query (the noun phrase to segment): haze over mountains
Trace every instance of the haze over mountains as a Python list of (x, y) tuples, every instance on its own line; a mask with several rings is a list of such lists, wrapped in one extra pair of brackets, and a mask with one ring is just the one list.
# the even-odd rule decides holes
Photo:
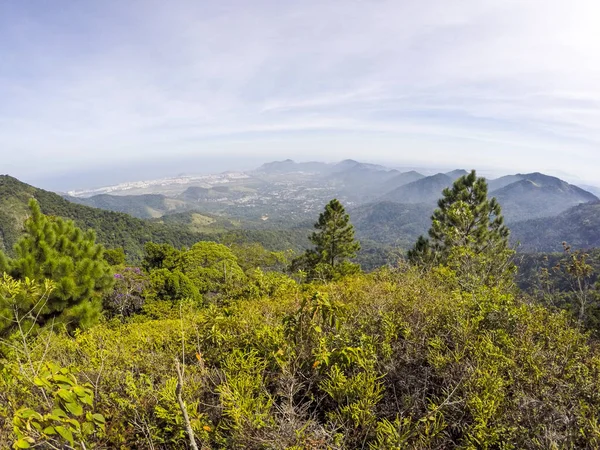
[[(334, 195), (353, 205), (384, 201), (405, 204), (426, 204), (435, 205), (443, 189), (450, 186), (458, 178), (469, 172), (462, 169), (427, 176), (415, 171), (405, 172), (379, 165), (362, 163), (349, 159), (338, 163), (307, 162), (297, 163), (289, 159), (267, 163), (253, 171), (193, 177), (189, 176), (125, 184), (95, 190), (108, 195), (91, 195), (94, 191), (72, 192), (73, 201), (92, 206), (126, 212), (142, 217), (157, 217), (167, 213), (177, 212), (206, 206), (210, 209), (215, 209), (202, 203), (240, 204), (259, 203), (261, 198), (278, 197), (290, 200), (296, 194), (297, 200), (307, 199), (307, 191), (313, 193), (316, 197)], [(525, 220), (556, 215), (578, 204), (599, 200), (593, 193), (554, 177), (538, 173), (508, 175), (495, 179), (488, 180), (489, 194), (496, 197), (502, 204), (505, 217), (510, 221)]]
[[(160, 226), (181, 227), (187, 233), (212, 233), (236, 230), (267, 230), (272, 233), (284, 230), (285, 242), (298, 246), (302, 236), (306, 236), (323, 206), (332, 198), (338, 198), (346, 206), (357, 229), (357, 236), (370, 246), (394, 246), (406, 249), (430, 226), (430, 217), (443, 190), (468, 171), (461, 169), (430, 175), (351, 160), (332, 163), (283, 161), (266, 163), (252, 171), (168, 178), (128, 183), (85, 191), (72, 192), (64, 196), (67, 202), (124, 214), (147, 220), (134, 223), (138, 230), (148, 225), (153, 230), (144, 232), (148, 236), (162, 233)], [(566, 240), (582, 247), (600, 245), (598, 221), (598, 197), (590, 191), (542, 173), (508, 175), (488, 180), (489, 195), (498, 198), (507, 223), (513, 231), (513, 241), (520, 241), (523, 251), (559, 251), (561, 241)], [(36, 196), (32, 187), (25, 188), (13, 179), (0, 185), (0, 194), (6, 201), (8, 185), (12, 190), (12, 203), (16, 202), (14, 192), (20, 189), (30, 194), (17, 196), (23, 206), (27, 195)], [(69, 207), (67, 216), (76, 219), (79, 214), (89, 216), (91, 210), (76, 211)], [(135, 243), (135, 251), (139, 253), (141, 243)], [(10, 221), (4, 211), (3, 224)], [(185, 235), (185, 243), (195, 235)]]

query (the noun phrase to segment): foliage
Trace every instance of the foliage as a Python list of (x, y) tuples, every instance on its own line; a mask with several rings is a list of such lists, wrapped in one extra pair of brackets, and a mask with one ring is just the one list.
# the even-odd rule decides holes
[[(114, 289), (104, 294), (105, 320), (70, 333), (50, 326), (36, 327), (38, 315), (60, 282), (27, 278), (16, 280), (6, 274), (0, 282), (0, 320), (7, 331), (0, 336), (0, 448), (128, 448), (189, 449), (188, 429), (202, 449), (393, 449), (404, 448), (527, 449), (600, 447), (600, 348), (594, 337), (584, 332), (568, 313), (523, 299), (499, 274), (497, 251), (504, 243), (481, 249), (478, 232), (462, 239), (449, 225), (444, 232), (452, 245), (442, 248), (444, 262), (429, 269), (413, 265), (381, 268), (369, 274), (347, 272), (342, 280), (347, 255), (329, 265), (327, 259), (314, 267), (313, 275), (323, 271), (319, 281), (300, 283), (281, 272), (283, 256), (256, 244), (200, 242), (188, 248), (149, 242), (143, 268), (113, 266)], [(561, 289), (573, 285), (592, 290), (596, 254), (567, 250), (558, 269), (546, 272)], [(465, 201), (447, 206), (448, 220), (468, 219), (482, 209), (465, 207)], [(590, 295), (585, 302), (586, 318), (595, 304)], [(438, 251), (435, 241), (428, 241), (431, 251)], [(56, 219), (47, 219), (50, 230)]]
[[(4, 273), (0, 283), (0, 338), (6, 338), (11, 339), (20, 337), (26, 352), (28, 339), (39, 331), (39, 317), (47, 302), (54, 285), (48, 279), (42, 284), (30, 279), (16, 280)], [(8, 342), (0, 340), (0, 354), (11, 355), (15, 359), (20, 361), (27, 356), (19, 352), (21, 346), (13, 346)]]
[(104, 296), (103, 305), (106, 314), (113, 316), (117, 316), (126, 317), (138, 312), (141, 310), (145, 302), (146, 293), (150, 283), (147, 275), (138, 268), (127, 267), (123, 267), (114, 274), (115, 282), (113, 290)]
[(52, 363), (47, 363), (34, 381), (36, 386), (50, 394), (53, 399), (51, 412), (43, 414), (34, 409), (25, 407), (16, 411), (13, 420), (15, 439), (13, 448), (18, 449), (38, 447), (42, 445), (48, 445), (52, 448), (60, 448), (66, 445), (73, 449), (77, 445), (81, 448), (86, 448), (86, 443), (94, 442), (104, 435), (106, 418), (101, 414), (93, 412), (94, 400), (94, 395), (91, 384), (80, 385), (75, 376), (67, 369)]
[(487, 199), (487, 184), (484, 178), (478, 178), (475, 171), (472, 172), (457, 179), (451, 188), (444, 189), (442, 198), (438, 201), (438, 208), (434, 211), (428, 240), (421, 236), (408, 254), (409, 260), (417, 264), (429, 266), (443, 264), (455, 270), (461, 279), (478, 277), (489, 285), (504, 282), (511, 283), (515, 268), (511, 260), (514, 251), (508, 245), (509, 230), (503, 223), (500, 206), (495, 198)]
[[(103, 247), (95, 243), (95, 234), (91, 230), (84, 233), (71, 222), (43, 215), (37, 203), (33, 199), (30, 203), (31, 216), (25, 223), (26, 232), (15, 248), (16, 258), (9, 262), (9, 272), (14, 279), (43, 281), (50, 280), (54, 283), (54, 288), (44, 303), (36, 309), (36, 321), (41, 325), (51, 322), (61, 323), (71, 329), (81, 326), (89, 326), (95, 322), (100, 314), (102, 295), (112, 289), (113, 279), (108, 263), (103, 259)], [(32, 305), (23, 304), (28, 310)]]
[(189, 277), (194, 282), (200, 293), (215, 293), (234, 288), (244, 282), (246, 277), (243, 271), (237, 262), (237, 257), (226, 246), (212, 242), (200, 242), (195, 244), (188, 250), (181, 254), (178, 263), (176, 267)]
[(256, 242), (254, 243), (233, 243), (228, 246), (230, 250), (235, 256), (239, 265), (245, 273), (252, 271), (258, 268), (264, 271), (283, 271), (287, 265), (290, 251), (280, 251), (276, 252), (267, 250), (264, 246)]
[(112, 266), (119, 266), (124, 265), (126, 261), (126, 256), (123, 248), (119, 248), (113, 249), (106, 249), (103, 256), (107, 263)]
[(349, 261), (349, 259), (356, 257), (356, 253), (360, 250), (360, 243), (354, 239), (354, 227), (350, 222), (349, 217), (341, 203), (337, 199), (333, 199), (325, 207), (324, 212), (319, 215), (319, 219), (314, 226), (317, 230), (308, 238), (315, 247), (306, 251), (304, 255), (292, 261), (292, 270), (306, 270), (309, 279), (331, 280), (338, 277), (354, 274), (360, 270), (358, 265)]
[(586, 251), (573, 249), (567, 244), (563, 242), (563, 252), (548, 254), (526, 254), (519, 260), (519, 285), (523, 291), (532, 296), (535, 300), (552, 309), (559, 309), (566, 310), (579, 325), (596, 334), (600, 333), (600, 253), (597, 249)]
[(156, 269), (174, 269), (178, 263), (181, 252), (177, 250), (170, 244), (162, 244), (151, 242), (147, 242), (144, 247), (145, 254), (142, 263), (142, 267), (149, 272)]
[[(347, 278), (339, 282), (299, 286), (292, 282), (286, 287), (224, 304), (199, 307), (186, 302), (154, 320), (141, 315), (129, 322), (107, 322), (75, 335), (57, 334), (35, 338), (43, 341), (33, 352), (34, 365), (43, 358), (62, 367), (70, 367), (77, 379), (91, 380), (95, 410), (106, 418), (105, 435), (92, 435), (85, 445), (124, 448), (140, 445), (158, 448), (187, 448), (182, 416), (175, 398), (174, 356), (185, 362), (183, 395), (194, 433), (204, 448), (547, 448), (595, 448), (600, 442), (600, 433), (595, 419), (600, 412), (600, 352), (586, 336), (569, 325), (568, 317), (515, 299), (511, 294), (481, 284), (467, 292), (461, 289), (454, 272), (443, 267), (429, 274), (405, 267), (392, 271), (387, 270)], [(27, 389), (4, 373), (0, 379), (0, 396), (5, 396), (9, 417), (24, 407), (31, 408), (41, 393)], [(33, 409), (43, 417), (46, 413), (41, 405)]]
[(178, 270), (158, 269), (150, 272), (149, 276), (150, 282), (149, 290), (147, 297), (152, 300), (159, 299), (165, 301), (177, 301), (187, 299), (200, 299), (200, 293), (195, 283), (186, 275)]
[(189, 249), (178, 250), (167, 244), (156, 244), (151, 242), (146, 244), (147, 253), (143, 263), (144, 268), (149, 272), (150, 282), (149, 297), (172, 301), (187, 298), (197, 299), (202, 294), (212, 293), (212, 294), (229, 292), (240, 288), (247, 278), (242, 269), (237, 262), (237, 258), (228, 247), (212, 242), (198, 242)]
[(562, 250), (561, 243), (567, 241), (575, 248), (585, 249), (600, 248), (600, 210), (600, 201), (583, 203), (569, 209), (554, 217), (547, 217), (519, 222), (511, 224), (511, 236), (514, 242), (519, 242), (521, 252), (558, 252)]

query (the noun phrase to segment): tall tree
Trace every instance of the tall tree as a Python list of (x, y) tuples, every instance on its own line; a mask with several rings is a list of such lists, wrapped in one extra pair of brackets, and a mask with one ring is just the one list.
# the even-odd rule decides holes
[(356, 253), (360, 250), (360, 243), (354, 238), (354, 226), (350, 223), (350, 219), (343, 206), (337, 199), (333, 199), (326, 205), (325, 209), (314, 226), (318, 231), (312, 233), (309, 239), (316, 247), (308, 250), (303, 256), (293, 262), (292, 267), (306, 269), (310, 278), (320, 278), (331, 279), (343, 275), (355, 273), (359, 270), (359, 266), (348, 259), (356, 257)]
[(49, 295), (47, 300), (36, 312), (40, 325), (53, 320), (64, 324), (69, 328), (90, 326), (98, 317), (102, 308), (102, 296), (112, 288), (114, 281), (109, 265), (103, 258), (103, 247), (95, 243), (95, 233), (91, 230), (84, 232), (75, 226), (73, 222), (58, 218), (44, 216), (36, 200), (31, 200), (29, 205), (32, 216), (25, 222), (25, 234), (15, 246), (16, 259), (9, 261), (8, 270), (11, 276), (18, 280), (52, 281), (54, 288)]
[(229, 248), (221, 244), (205, 241), (196, 243), (187, 251), (182, 253), (177, 267), (194, 282), (200, 293), (217, 292), (225, 292), (242, 283), (246, 280), (246, 276), (237, 261), (237, 257), (233, 254)]
[(487, 281), (512, 273), (514, 269), (511, 258), (514, 252), (510, 249), (508, 240), (509, 230), (504, 224), (500, 206), (495, 198), (488, 199), (488, 187), (484, 178), (478, 178), (474, 170), (469, 174), (461, 177), (455, 181), (452, 187), (443, 190), (442, 197), (438, 202), (438, 207), (432, 215), (432, 224), (429, 230), (429, 239), (421, 236), (408, 255), (411, 262), (419, 264), (442, 264), (454, 266), (465, 275), (469, 270), (472, 275), (484, 275)]

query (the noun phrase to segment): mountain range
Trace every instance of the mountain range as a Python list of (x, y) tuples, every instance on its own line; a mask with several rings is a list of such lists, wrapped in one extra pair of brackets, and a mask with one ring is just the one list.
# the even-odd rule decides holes
[(198, 241), (208, 240), (213, 241), (242, 242), (251, 241), (260, 243), (269, 249), (299, 249), (306, 240), (307, 230), (258, 230), (250, 224), (234, 222), (224, 218), (192, 212), (168, 215), (159, 219), (145, 220), (120, 212), (109, 211), (72, 202), (55, 193), (31, 186), (7, 175), (0, 175), (0, 249), (11, 254), (13, 247), (23, 232), (25, 220), (29, 214), (28, 205), (29, 199), (35, 199), (40, 205), (42, 212), (47, 215), (73, 220), (81, 229), (92, 229), (96, 232), (98, 241), (109, 248), (123, 247), (130, 262), (139, 261), (144, 253), (143, 247), (146, 242), (169, 243), (178, 248), (191, 246)]
[[(347, 207), (360, 239), (376, 246), (391, 246), (406, 249), (429, 228), (431, 215), (443, 190), (468, 172), (462, 169), (429, 175), (412, 170), (404, 171), (379, 165), (347, 160), (336, 163), (286, 161), (272, 162), (245, 173), (228, 173), (197, 177), (183, 177), (115, 186), (95, 190), (99, 195), (59, 195), (29, 186), (9, 176), (0, 176), (0, 247), (10, 249), (20, 234), (27, 211), (27, 200), (32, 197), (39, 201), (45, 213), (73, 219), (81, 226), (97, 229), (99, 241), (111, 246), (124, 246), (134, 258), (140, 257), (145, 241), (171, 242), (177, 246), (188, 245), (200, 239), (220, 239), (229, 232), (244, 240), (251, 235), (274, 249), (299, 248), (308, 244), (306, 237), (324, 204), (335, 196)], [(519, 240), (522, 251), (560, 251), (562, 240), (581, 247), (600, 246), (600, 201), (594, 193), (555, 177), (539, 173), (509, 175), (488, 180), (489, 195), (498, 199), (515, 242)]]

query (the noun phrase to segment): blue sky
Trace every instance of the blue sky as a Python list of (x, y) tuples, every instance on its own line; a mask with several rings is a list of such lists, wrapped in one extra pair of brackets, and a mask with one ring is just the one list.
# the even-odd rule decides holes
[[(5, 0), (0, 5), (0, 170), (29, 180), (46, 179), (69, 172), (87, 173), (95, 168), (146, 166), (154, 161), (159, 167), (165, 160), (198, 161), (197, 166), (187, 163), (180, 171), (197, 172), (212, 159), (230, 160), (233, 167), (240, 160), (299, 159), (339, 160), (349, 157), (369, 161), (385, 161), (402, 165), (430, 165), (488, 169), (510, 172), (539, 170), (600, 185), (600, 4), (594, 0), (477, 0), (267, 1)], [(134, 180), (141, 177), (132, 169), (127, 175)]]

